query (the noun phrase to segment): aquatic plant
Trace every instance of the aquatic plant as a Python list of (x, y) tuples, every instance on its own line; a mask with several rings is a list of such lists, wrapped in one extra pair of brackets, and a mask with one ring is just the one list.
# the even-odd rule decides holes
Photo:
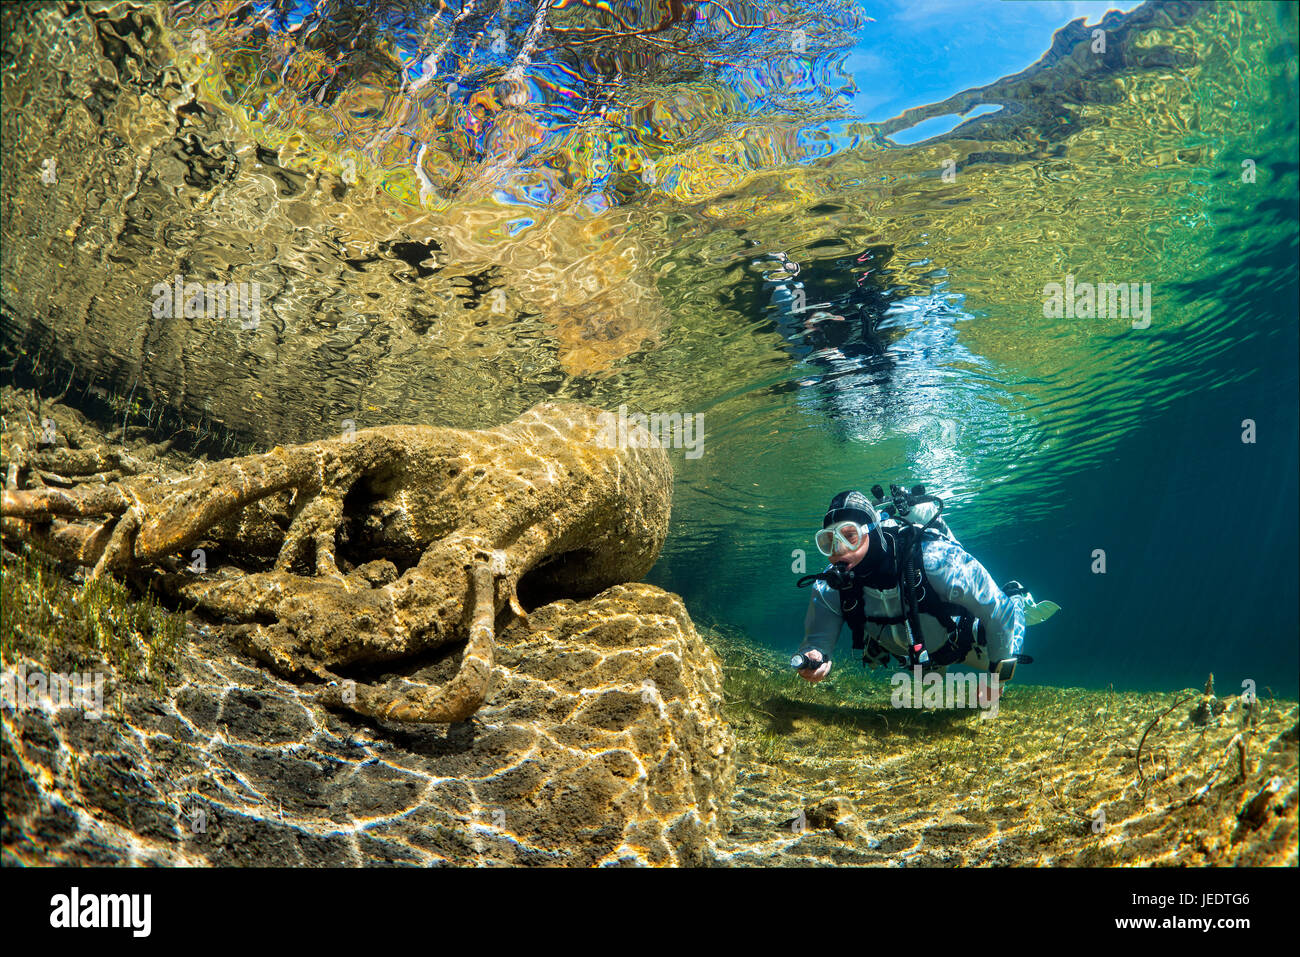
[(21, 654), (40, 662), (52, 672), (78, 671), (106, 662), (122, 679), (148, 681), (159, 693), (176, 671), (177, 662), (185, 645), (186, 621), (184, 614), (165, 609), (151, 595), (137, 596), (117, 579), (107, 576), (77, 586), (69, 580), (64, 569), (47, 557), (24, 547), (15, 553), (5, 548), (0, 569), (0, 658), (8, 666)]

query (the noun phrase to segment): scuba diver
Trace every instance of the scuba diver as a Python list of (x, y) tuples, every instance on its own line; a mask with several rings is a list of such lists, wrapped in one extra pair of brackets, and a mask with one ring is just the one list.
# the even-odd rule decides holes
[(1060, 609), (1054, 602), (1036, 602), (1019, 582), (1011, 581), (999, 588), (987, 570), (963, 548), (941, 517), (943, 502), (917, 485), (910, 492), (893, 484), (888, 504), (879, 485), (873, 487), (874, 504), (859, 490), (844, 491), (833, 497), (815, 539), (817, 547), (831, 562), (824, 572), (799, 579), (798, 587), (814, 583), (805, 622), (804, 642), (790, 663), (806, 681), (818, 682), (827, 676), (843, 624), (849, 624), (854, 649), (863, 650), (863, 664), (883, 665), (892, 657), (907, 666), (944, 671), (948, 665), (961, 663), (996, 674), (1000, 683), (1012, 680), (1018, 663), (1030, 663), (1033, 658), (1020, 652), (1026, 625), (1040, 623)]
[[(754, 267), (763, 269), (763, 286), (769, 294), (766, 312), (771, 315), (790, 352), (799, 360), (808, 361), (833, 371), (850, 362), (855, 370), (889, 368), (885, 355), (888, 343), (876, 329), (891, 301), (862, 275), (846, 290), (844, 276), (847, 270), (841, 263), (815, 264), (806, 270), (783, 251), (774, 251), (753, 262)], [(859, 263), (873, 256), (869, 250), (856, 259)], [(808, 273), (810, 281), (806, 284), (800, 273)]]

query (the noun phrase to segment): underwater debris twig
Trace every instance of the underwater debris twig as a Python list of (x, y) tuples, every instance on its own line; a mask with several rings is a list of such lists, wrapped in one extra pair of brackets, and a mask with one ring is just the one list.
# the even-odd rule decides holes
[(122, 431), (120, 442), (122, 444), (126, 443), (127, 429), (127, 421), (132, 405), (138, 382), (138, 378), (133, 382), (133, 386), (124, 408)]
[(1222, 755), (1211, 770), (1211, 776), (1201, 787), (1183, 802), (1185, 805), (1196, 803), (1207, 794), (1217, 779), (1226, 761), (1235, 747), (1238, 755), (1238, 775), (1244, 781), (1248, 776), (1246, 763), (1247, 739), (1245, 735), (1250, 732), (1238, 732), (1228, 743)]
[(1140, 783), (1145, 785), (1145, 776), (1142, 770), (1141, 760), (1143, 747), (1147, 738), (1150, 733), (1163, 717), (1194, 695), (1189, 694), (1181, 697), (1149, 723), (1140, 740), (1136, 755), (1137, 769)]
[[(1052, 796), (1056, 798), (1056, 802), (1046, 797), (1048, 793), (1041, 768), (1037, 771), (1039, 779), (1039, 789), (1049, 805), (1051, 807), (1059, 813), (1072, 816), (1086, 820), (1091, 820), (1087, 816), (1078, 812), (1062, 806), (1065, 800), (1053, 786), (1050, 792)], [(1058, 805), (1057, 801), (1062, 802)]]
[(24, 405), (23, 410), (24, 414), (28, 421), (30, 428), (38, 443), (39, 443), (39, 433), (31, 417), (29, 409)]
[(1147, 735), (1160, 723), (1160, 719), (1193, 696), (1193, 694), (1185, 694), (1155, 717), (1141, 735), (1141, 739), (1138, 743), (1138, 754), (1136, 758), (1138, 762), (1138, 779), (1141, 784), (1147, 784), (1147, 777), (1141, 771), (1141, 750), (1147, 742)]
[[(1269, 704), (1267, 710), (1260, 715), (1260, 720), (1262, 724), (1264, 714), (1272, 715), (1276, 707), (1276, 698), (1271, 686), (1266, 685), (1265, 688), (1269, 695)], [(1256, 704), (1260, 704), (1257, 695), (1256, 697)]]
[[(1059, 754), (1064, 753), (1066, 746), (1066, 741), (1071, 731), (1076, 730), (1072, 727), (1067, 727), (1065, 731), (1062, 735), (1060, 743), (1057, 750)], [(1084, 739), (1086, 741), (1088, 729), (1084, 727)]]
[(57, 395), (50, 400), (55, 403), (61, 402), (66, 395), (72, 383), (75, 373), (75, 364), (74, 364), (68, 378), (63, 390)]

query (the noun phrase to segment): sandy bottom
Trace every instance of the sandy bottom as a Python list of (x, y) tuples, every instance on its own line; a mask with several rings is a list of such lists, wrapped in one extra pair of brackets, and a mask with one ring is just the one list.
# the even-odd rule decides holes
[(720, 844), (721, 862), (732, 865), (884, 864), (903, 866), (992, 865), (1297, 865), (1297, 703), (1263, 697), (1253, 709), (1236, 697), (1208, 700), (1202, 688), (1173, 693), (1123, 693), (1012, 684), (1005, 688), (996, 717), (984, 720), (977, 709), (901, 709), (891, 706), (890, 672), (844, 668), (814, 687), (791, 674), (785, 656), (744, 646), (736, 637), (700, 627), (725, 662), (727, 713), (739, 740), (738, 778), (730, 832)]

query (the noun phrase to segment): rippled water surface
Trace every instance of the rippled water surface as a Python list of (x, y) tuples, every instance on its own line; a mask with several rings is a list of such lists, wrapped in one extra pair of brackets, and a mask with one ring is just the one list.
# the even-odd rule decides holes
[[(1294, 4), (1145, 4), (1099, 17), (1027, 24), (1021, 5), (685, 3), (408, 3), (4, 5), (4, 345), (39, 377), (104, 391), (140, 422), (167, 414), (234, 444), (284, 444), (389, 421), (485, 427), (552, 396), (638, 411), (704, 415), (702, 455), (671, 451), (677, 475), (672, 536), (651, 579), (682, 594), (694, 614), (735, 623), (763, 644), (796, 645), (806, 598), (791, 574), (831, 495), (844, 488), (922, 481), (945, 497), (954, 529), (1000, 581), (1017, 576), (1067, 610), (1031, 637), (1039, 681), (1175, 685), (1216, 670), (1265, 675), (1279, 691), (1296, 691), (1297, 24)], [(1148, 318), (1046, 315), (1045, 288), (1070, 281), (1150, 284)], [(257, 284), (258, 320), (165, 314), (156, 286), (181, 282)], [(1107, 550), (1108, 573), (1093, 573), (1095, 549)], [(1020, 45), (996, 41), (1001, 16)], [(1257, 424), (1258, 442), (1241, 442), (1245, 419)]]

